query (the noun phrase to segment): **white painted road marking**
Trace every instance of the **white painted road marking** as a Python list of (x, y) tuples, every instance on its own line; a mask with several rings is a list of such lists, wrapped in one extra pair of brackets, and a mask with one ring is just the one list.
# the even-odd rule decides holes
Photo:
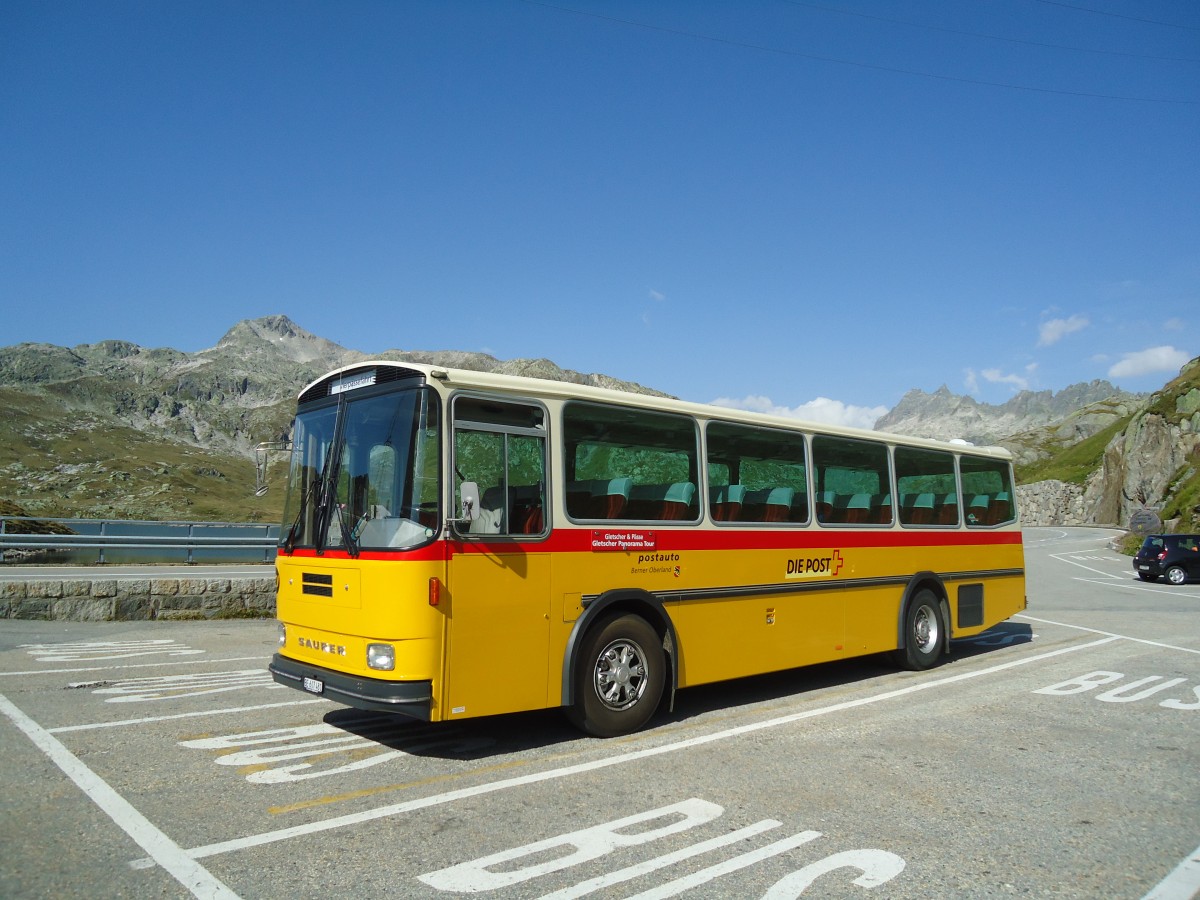
[(21, 711), (4, 696), (0, 694), (0, 710), (119, 827), (135, 841), (161, 867), (198, 898), (238, 898), (236, 894), (169, 838), (76, 757), (59, 741)]
[(205, 654), (205, 650), (191, 648), (169, 639), (151, 639), (126, 641), (82, 641), (45, 644), (27, 644), (19, 646), (41, 662), (64, 662), (97, 661), (153, 655), (183, 656)]
[(588, 762), (505, 779), (309, 823), (196, 847), (187, 852), (197, 859), (346, 827), (522, 786), (561, 779), (708, 744), (807, 719), (895, 699), (922, 691), (989, 675), (1071, 653), (1087, 650), (1119, 640), (1119, 636), (1108, 636), (1098, 640), (1021, 658), (989, 667), (922, 682), (879, 694), (765, 720), (683, 740)]
[(1040, 623), (1054, 625), (1098, 635), (1104, 635), (1114, 639), (1124, 640), (1179, 652), (1195, 654), (1200, 654), (1200, 649), (1183, 647), (1175, 645), (1113, 633), (1097, 629), (1039, 618), (1022, 613), (1018, 613), (1016, 617)]
[(1193, 853), (1179, 864), (1165, 879), (1143, 897), (1142, 900), (1192, 900), (1200, 894), (1200, 846)]

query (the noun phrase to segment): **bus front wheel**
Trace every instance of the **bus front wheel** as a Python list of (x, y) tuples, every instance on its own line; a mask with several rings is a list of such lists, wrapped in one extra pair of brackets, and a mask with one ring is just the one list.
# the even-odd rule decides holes
[(932, 591), (926, 589), (918, 592), (910, 603), (906, 612), (904, 628), (905, 646), (895, 651), (893, 657), (897, 665), (907, 670), (918, 671), (930, 668), (936, 662), (942, 646), (943, 634), (938, 599)]
[(638, 731), (657, 710), (664, 689), (666, 664), (661, 638), (645, 620), (635, 615), (624, 615), (612, 619), (592, 630), (585, 639), (576, 671), (575, 702), (568, 714), (574, 723), (587, 733), (599, 737), (612, 737)]

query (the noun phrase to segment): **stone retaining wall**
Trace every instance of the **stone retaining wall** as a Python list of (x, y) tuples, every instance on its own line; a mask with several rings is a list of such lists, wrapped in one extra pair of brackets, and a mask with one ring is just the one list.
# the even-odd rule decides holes
[(23, 582), (0, 582), (0, 618), (81, 621), (114, 621), (171, 619), (272, 618), (275, 612), (275, 578), (239, 578), (216, 578), (42, 579)]

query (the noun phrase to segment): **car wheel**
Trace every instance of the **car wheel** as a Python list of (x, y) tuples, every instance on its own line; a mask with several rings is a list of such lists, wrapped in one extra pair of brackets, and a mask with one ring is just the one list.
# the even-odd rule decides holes
[(1166, 577), (1169, 583), (1173, 585), (1183, 585), (1186, 581), (1186, 574), (1183, 568), (1179, 566), (1171, 566), (1166, 573)]

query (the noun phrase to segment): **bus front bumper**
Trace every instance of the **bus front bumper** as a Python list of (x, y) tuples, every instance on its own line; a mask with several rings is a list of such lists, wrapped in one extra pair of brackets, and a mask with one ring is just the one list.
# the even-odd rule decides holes
[(275, 653), (268, 668), (275, 682), (355, 708), (372, 711), (393, 713), (428, 722), (431, 718), (432, 683), (428, 681), (395, 682), (347, 675), (336, 671), (299, 662)]

